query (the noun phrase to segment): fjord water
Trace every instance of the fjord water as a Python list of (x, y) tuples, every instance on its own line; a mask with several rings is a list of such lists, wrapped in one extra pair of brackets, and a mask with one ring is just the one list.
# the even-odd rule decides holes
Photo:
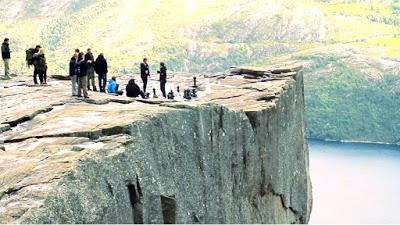
[(387, 145), (328, 142), (309, 140), (310, 152), (310, 163), (311, 177), (313, 184), (313, 210), (310, 223), (316, 224), (349, 223), (361, 223), (365, 224), (372, 223), (400, 223), (400, 147)]

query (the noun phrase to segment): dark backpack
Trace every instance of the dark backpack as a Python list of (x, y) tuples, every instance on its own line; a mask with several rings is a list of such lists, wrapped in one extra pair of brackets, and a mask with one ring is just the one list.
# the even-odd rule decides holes
[(33, 65), (34, 63), (33, 54), (34, 56), (35, 50), (34, 48), (29, 48), (31, 49), (26, 50), (26, 60), (28, 67)]

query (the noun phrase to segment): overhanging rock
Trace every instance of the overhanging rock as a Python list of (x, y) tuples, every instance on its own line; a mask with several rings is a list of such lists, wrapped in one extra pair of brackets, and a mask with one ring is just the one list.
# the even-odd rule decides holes
[[(305, 133), (303, 79), (302, 72), (298, 70), (294, 72), (282, 71), (280, 79), (267, 81), (248, 79), (241, 76), (197, 76), (199, 87), (198, 98), (188, 102), (178, 98), (173, 101), (159, 99), (143, 101), (91, 92), (91, 101), (69, 99), (69, 82), (57, 81), (46, 87), (21, 87), (17, 90), (10, 88), (0, 90), (1, 99), (5, 107), (0, 113), (1, 123), (8, 129), (1, 129), (1, 138), (4, 142), (5, 151), (0, 151), (0, 223), (210, 223), (307, 223), (311, 212), (311, 189), (308, 160), (308, 151)], [(183, 87), (191, 85), (192, 75), (180, 75), (169, 78), (169, 83)], [(121, 77), (118, 81), (122, 84), (127, 82), (128, 77)], [(156, 81), (151, 81), (150, 86), (158, 87)], [(21, 121), (11, 127), (12, 121)]]

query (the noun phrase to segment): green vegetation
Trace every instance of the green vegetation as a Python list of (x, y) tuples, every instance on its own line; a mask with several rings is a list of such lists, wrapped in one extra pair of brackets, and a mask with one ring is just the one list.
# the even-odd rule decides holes
[[(31, 74), (24, 61), (26, 49), (40, 43), (46, 48), (50, 74), (66, 74), (69, 59), (75, 48), (85, 49), (90, 46), (96, 53), (104, 53), (109, 62), (112, 75), (137, 73), (140, 60), (145, 56), (149, 58), (154, 70), (159, 62), (164, 60), (172, 71), (203, 72), (223, 71), (233, 65), (252, 64), (262, 65), (292, 61), (303, 63), (305, 68), (307, 110), (310, 136), (319, 138), (350, 139), (365, 141), (400, 142), (399, 122), (396, 118), (399, 112), (398, 91), (400, 76), (398, 67), (392, 66), (394, 58), (400, 58), (400, 0), (301, 0), (297, 1), (233, 0), (165, 0), (161, 1), (123, 0), (47, 0), (40, 1), (26, 0), (0, 1), (0, 35), (11, 37), (13, 54), (13, 73)], [(9, 5), (13, 5), (13, 12), (10, 11)]]
[(309, 127), (309, 135), (316, 138), (341, 140), (344, 139), (348, 140), (369, 141), (373, 140), (390, 143), (400, 143), (400, 119), (399, 115), (400, 97), (400, 76), (392, 74), (386, 74), (382, 79), (376, 80), (368, 79), (367, 75), (362, 73), (358, 70), (350, 67), (340, 59), (334, 56), (323, 57), (313, 56), (305, 56), (300, 58), (314, 61), (315, 64), (305, 69), (305, 73), (313, 74), (317, 71), (320, 73), (328, 64), (332, 71), (314, 76), (307, 77), (307, 86), (306, 90), (307, 106), (307, 120)]

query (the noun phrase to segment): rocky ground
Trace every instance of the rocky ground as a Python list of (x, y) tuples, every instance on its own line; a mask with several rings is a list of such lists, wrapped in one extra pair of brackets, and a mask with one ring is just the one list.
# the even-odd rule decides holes
[[(178, 95), (173, 101), (162, 98), (137, 99), (94, 92), (90, 92), (88, 100), (71, 97), (70, 81), (51, 79), (46, 86), (33, 86), (30, 76), (18, 76), (8, 81), (1, 81), (0, 88), (0, 223), (131, 223), (135, 222), (220, 223), (266, 223), (308, 222), (311, 206), (311, 193), (308, 169), (308, 151), (305, 138), (303, 85), (298, 69), (285, 69), (261, 78), (251, 75), (243, 75), (246, 71), (235, 72), (241, 75), (221, 74), (170, 74), (167, 90), (180, 88), (181, 92), (193, 85), (193, 75), (198, 79), (198, 97), (187, 101)], [(117, 78), (123, 89), (131, 76)], [(152, 79), (148, 87), (158, 89), (158, 82)]]

